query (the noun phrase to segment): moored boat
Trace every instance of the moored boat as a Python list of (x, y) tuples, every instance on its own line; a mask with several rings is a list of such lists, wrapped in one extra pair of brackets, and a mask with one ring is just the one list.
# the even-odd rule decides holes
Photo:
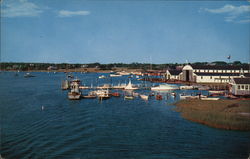
[(151, 87), (151, 90), (159, 91), (170, 90), (175, 90), (179, 89), (179, 86), (171, 84), (161, 84), (158, 86)]
[(162, 96), (163, 95), (157, 94), (156, 96), (156, 100), (162, 100), (163, 99)]
[(125, 99), (131, 100), (135, 98), (134, 97), (130, 95), (125, 95), (124, 98)]
[(107, 77), (103, 75), (102, 75), (97, 78), (101, 79), (105, 79)]
[(116, 97), (120, 97), (120, 93), (119, 92), (115, 92), (111, 94), (113, 95), (112, 96)]
[(26, 78), (33, 77), (35, 77), (35, 76), (29, 73), (27, 73), (23, 76)]
[(147, 95), (141, 94), (140, 97), (145, 100), (148, 100), (149, 96)]
[(130, 79), (128, 85), (125, 85), (127, 86), (123, 89), (128, 90), (134, 90), (139, 89), (139, 88), (132, 85), (131, 81)]
[(69, 93), (68, 91), (68, 98), (71, 100), (79, 100), (81, 97), (81, 93), (79, 89), (79, 84), (76, 82), (72, 82), (71, 85), (71, 89)]
[(219, 100), (221, 98), (201, 98), (201, 100)]
[(117, 74), (110, 74), (110, 77), (121, 77), (123, 75)]
[(94, 92), (89, 92), (88, 95), (83, 95), (82, 97), (86, 99), (93, 99), (97, 97)]
[(110, 94), (108, 89), (106, 90), (100, 90), (94, 91), (94, 95), (95, 93), (100, 100), (106, 99), (109, 99), (110, 98)]
[(194, 86), (190, 86), (184, 85), (185, 86), (180, 86), (180, 89), (190, 90), (194, 89)]

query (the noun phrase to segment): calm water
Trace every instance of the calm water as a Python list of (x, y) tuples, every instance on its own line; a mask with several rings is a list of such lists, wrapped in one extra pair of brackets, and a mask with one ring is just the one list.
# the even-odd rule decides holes
[[(16, 78), (13, 73), (0, 73), (0, 107), (1, 141), (0, 154), (6, 159), (19, 158), (68, 158), (72, 159), (89, 158), (113, 159), (124, 158), (190, 158), (248, 158), (250, 151), (250, 132), (231, 131), (219, 130), (185, 120), (181, 118), (179, 113), (173, 111), (173, 98), (166, 100), (158, 101), (153, 98), (146, 102), (137, 97), (135, 100), (124, 100), (122, 97), (118, 98), (113, 97), (100, 103), (97, 99), (85, 99), (78, 101), (71, 101), (67, 99), (67, 92), (60, 89), (61, 82), (65, 75), (62, 73), (33, 73), (38, 77), (30, 78), (24, 78), (21, 72)], [(96, 79), (101, 74), (79, 74), (76, 75), (87, 85), (93, 84), (94, 85), (111, 82), (116, 83), (127, 81), (127, 77), (117, 77), (112, 79)], [(140, 83), (141, 81), (132, 80), (133, 83)], [(44, 105), (44, 110), (40, 109)]]

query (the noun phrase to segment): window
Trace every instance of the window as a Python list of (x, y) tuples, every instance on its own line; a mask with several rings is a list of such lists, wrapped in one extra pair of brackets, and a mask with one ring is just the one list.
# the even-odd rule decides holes
[(244, 85), (241, 85), (241, 89), (244, 90)]
[(248, 84), (247, 86), (246, 84), (245, 89), (248, 90), (249, 86), (248, 88)]
[(238, 90), (240, 90), (240, 85), (238, 85)]
[(201, 76), (201, 79), (203, 79), (203, 76)]
[(210, 79), (212, 79), (212, 76), (210, 76)]

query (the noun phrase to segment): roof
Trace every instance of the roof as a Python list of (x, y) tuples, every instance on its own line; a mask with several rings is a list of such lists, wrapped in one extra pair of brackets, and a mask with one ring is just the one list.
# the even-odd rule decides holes
[(250, 73), (245, 73), (244, 76), (246, 77), (250, 77)]
[(180, 70), (168, 70), (171, 75), (178, 75), (183, 71)]
[(240, 76), (240, 73), (204, 73), (196, 72), (195, 74), (199, 76)]
[(233, 79), (236, 84), (250, 84), (250, 78), (235, 78)]
[(239, 70), (243, 69), (244, 70), (248, 70), (250, 69), (250, 65), (249, 64), (246, 64), (242, 65), (191, 65), (193, 69), (207, 69), (222, 70)]
[(193, 70), (192, 66), (188, 65), (185, 65), (182, 70)]

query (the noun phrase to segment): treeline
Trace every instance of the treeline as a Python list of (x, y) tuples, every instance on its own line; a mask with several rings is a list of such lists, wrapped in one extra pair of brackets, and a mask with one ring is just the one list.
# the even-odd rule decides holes
[[(19, 70), (23, 71), (32, 70), (50, 70), (67, 69), (92, 68), (96, 68), (102, 70), (110, 70), (118, 68), (138, 69), (147, 70), (152, 70), (150, 69), (157, 70), (175, 69), (177, 66), (183, 66), (187, 64), (181, 63), (174, 63), (158, 64), (142, 63), (138, 63), (136, 62), (128, 64), (124, 63), (118, 63), (102, 64), (97, 62), (95, 63), (80, 64), (60, 63), (26, 63), (6, 62), (2, 62), (0, 66), (1, 71), (2, 70)], [(247, 63), (242, 63), (239, 61), (235, 61), (231, 63), (229, 63), (222, 61), (216, 61), (211, 63), (205, 62), (199, 62), (191, 63), (189, 64), (202, 65), (242, 65)]]

